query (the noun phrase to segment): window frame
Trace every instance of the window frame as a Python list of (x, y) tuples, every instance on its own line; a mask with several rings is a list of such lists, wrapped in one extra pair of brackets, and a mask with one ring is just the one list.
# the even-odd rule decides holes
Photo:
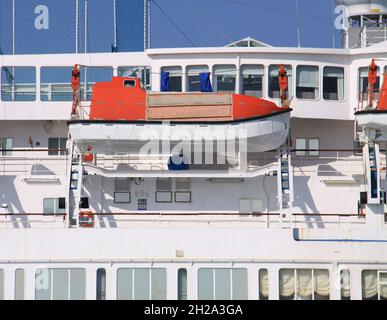
[[(244, 83), (245, 78), (244, 77), (244, 68), (255, 68), (258, 70), (262, 70), (262, 74), (253, 74), (253, 76), (261, 76), (261, 86), (262, 86), (261, 90), (261, 94), (260, 96), (256, 96), (248, 95), (253, 97), (259, 98), (263, 98), (265, 95), (266, 88), (265, 83), (265, 66), (262, 64), (242, 64), (240, 67), (240, 88), (241, 94), (242, 94), (246, 95), (248, 94), (245, 94)], [(256, 91), (258, 90), (253, 90)]]
[[(182, 66), (180, 65), (171, 65), (169, 66), (162, 66), (160, 69), (160, 74), (163, 72), (169, 72), (169, 76), (171, 88), (172, 89), (168, 92), (174, 92), (174, 93), (178, 92), (182, 92), (184, 91), (183, 82), (184, 71)], [(173, 90), (171, 80), (171, 78), (180, 78), (180, 88), (177, 88), (181, 90)], [(161, 92), (161, 88), (160, 86), (160, 90)]]
[[(0, 89), (0, 101), (9, 103), (16, 102), (18, 103), (23, 102), (33, 102), (40, 101), (40, 96), (38, 100), (37, 89), (38, 85), (37, 84), (37, 67), (35, 66), (14, 66), (2, 65), (0, 69), (1, 74), (0, 81), (1, 88)], [(29, 69), (33, 69), (34, 71), (34, 89), (33, 94), (34, 98), (30, 100), (19, 100), (14, 97), (10, 100), (3, 99), (3, 87), (4, 83), (2, 75), (3, 75), (3, 69), (12, 69), (10, 68), (17, 69), (23, 69), (21, 68)], [(15, 77), (13, 82), (15, 87), (18, 83), (16, 82), (15, 84), (15, 78), (17, 79), (19, 77)]]
[[(65, 204), (65, 208), (60, 208), (60, 202), (64, 200), (65, 202), (65, 197), (46, 197), (48, 198), (43, 198), (43, 209), (42, 211), (43, 215), (56, 215), (65, 214), (66, 208), (66, 202)], [(45, 200), (54, 200), (54, 212), (45, 212), (44, 207), (45, 209)]]
[[(214, 92), (221, 93), (237, 93), (237, 86), (238, 74), (239, 70), (238, 70), (236, 65), (234, 64), (214, 64), (212, 67), (212, 84)], [(234, 77), (234, 89), (232, 90), (223, 90), (219, 91), (218, 86), (217, 80), (217, 76), (219, 76), (217, 73), (217, 68), (227, 70), (230, 74), (221, 74), (221, 76), (225, 76)], [(225, 67), (230, 67), (230, 69), (229, 70)], [(233, 73), (232, 75), (231, 72)]]
[[(68, 139), (67, 137), (49, 137), (48, 140), (48, 155), (51, 156), (65, 156), (67, 152), (67, 150), (63, 151), (60, 151), (62, 142), (64, 142), (65, 148), (66, 150), (66, 147)], [(57, 141), (57, 147), (56, 149), (50, 148), (50, 140), (53, 141), (51, 140), (56, 139)], [(56, 150), (57, 151), (52, 151), (52, 150)]]
[[(296, 66), (295, 71), (295, 95), (296, 99), (303, 101), (317, 101), (321, 100), (322, 85), (321, 80), (321, 69), (319, 65), (314, 65), (300, 64)], [(318, 92), (317, 96), (314, 98), (299, 98), (297, 92), (298, 92), (297, 88), (298, 88), (298, 69), (303, 67), (310, 67), (317, 68), (317, 74), (318, 72), (317, 78), (318, 82), (317, 86)], [(311, 87), (305, 87), (308, 88), (313, 88)]]
[[(321, 96), (323, 101), (328, 102), (345, 102), (346, 100), (346, 68), (342, 66), (338, 66), (324, 65), (322, 69), (322, 94)], [(325, 70), (328, 68), (333, 68), (342, 69), (343, 73), (343, 98), (341, 99), (339, 99), (339, 94), (337, 100), (327, 99), (324, 98), (324, 92), (325, 86), (324, 87)]]
[[(307, 271), (311, 271), (311, 280), (312, 284), (311, 293), (311, 297), (310, 301), (316, 301), (320, 299), (315, 299), (315, 271), (318, 270), (328, 271), (329, 291), (329, 296), (327, 300), (331, 300), (332, 295), (331, 276), (331, 270), (327, 268), (323, 269), (318, 267), (314, 268), (303, 268), (287, 267), (283, 267), (278, 270), (278, 298), (279, 300), (308, 301), (308, 299), (298, 299), (298, 291), (297, 272), (306, 270)], [(294, 294), (293, 292), (294, 298), (292, 299), (281, 299), (280, 290), (279, 291), (280, 283), (280, 274), (282, 270), (293, 270), (294, 282)]]
[[(315, 149), (310, 149), (310, 140), (317, 140), (318, 142), (319, 150), (320, 148), (320, 138), (310, 138), (298, 137), (300, 138), (296, 138), (296, 150), (297, 148), (297, 140), (305, 140), (305, 150), (307, 151), (296, 151), (296, 156), (299, 157), (311, 157), (316, 158), (320, 156), (320, 151), (310, 151)], [(309, 154), (315, 152), (318, 154)], [(300, 154), (301, 152), (305, 154)]]

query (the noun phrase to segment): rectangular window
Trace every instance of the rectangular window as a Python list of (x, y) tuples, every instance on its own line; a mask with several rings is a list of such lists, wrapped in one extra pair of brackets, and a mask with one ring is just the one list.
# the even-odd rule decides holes
[(43, 201), (43, 213), (46, 214), (61, 214), (65, 213), (65, 198), (44, 198)]
[(177, 178), (175, 181), (174, 201), (179, 203), (189, 203), (192, 201), (191, 196), (191, 180), (188, 178)]
[(24, 269), (17, 269), (15, 272), (15, 300), (24, 300), (25, 296), (24, 297), (25, 291), (25, 280)]
[(163, 67), (161, 68), (161, 72), (169, 72), (170, 90), (172, 92), (182, 92), (182, 68), (179, 66), (173, 66), (169, 67)]
[[(277, 65), (270, 65), (269, 68), (269, 77), (268, 81), (269, 91), (269, 97), (272, 98), (280, 98), (280, 91), (278, 75), (279, 75), (279, 66)], [(287, 94), (288, 98), (291, 98), (293, 94), (293, 73), (292, 66), (288, 65), (285, 65), (285, 70), (287, 71), (288, 83), (288, 90)]]
[(116, 178), (115, 180), (114, 199), (114, 203), (130, 203), (131, 201), (130, 186), (130, 179), (128, 178)]
[(73, 67), (41, 67), (41, 91), (40, 93), (41, 101), (72, 101), (73, 97), (73, 93), (69, 79), (70, 79)]
[(122, 67), (118, 67), (118, 76), (123, 77), (135, 77), (141, 80), (142, 85), (143, 85), (146, 90), (151, 90), (151, 68), (147, 66), (120, 66)]
[(172, 202), (172, 179), (168, 178), (158, 178), (156, 181), (156, 202)]
[(213, 88), (215, 92), (229, 92), (234, 93), (236, 88), (236, 69), (235, 65), (215, 65), (213, 69)]
[(179, 269), (178, 272), (178, 300), (187, 300), (187, 270), (185, 269)]
[(264, 65), (241, 65), (241, 82), (242, 94), (259, 98), (263, 98), (263, 89), (264, 69)]
[(96, 299), (99, 300), (106, 300), (106, 270), (103, 268), (99, 268), (97, 271), (97, 277), (96, 282), (97, 280), (96, 291)]
[(338, 67), (325, 67), (323, 73), (323, 97), (325, 100), (344, 101), (344, 68)]
[[(360, 68), (359, 69), (359, 82), (358, 80), (359, 86), (359, 97), (361, 101), (365, 101), (368, 100), (368, 90), (369, 92), (368, 84), (369, 86), (368, 80), (368, 76), (369, 68), (367, 67), (362, 67)], [(380, 69), (381, 68), (377, 67), (377, 76), (375, 86), (374, 88), (375, 98), (378, 99), (378, 95), (380, 86)]]
[(117, 270), (117, 300), (165, 300), (167, 295), (166, 291), (167, 285), (166, 272), (166, 268), (121, 268)]
[(318, 99), (319, 95), (319, 68), (316, 66), (297, 66), (296, 89), (296, 94), (297, 98), (302, 99), (306, 99), (311, 100)]
[(1, 68), (1, 101), (36, 101), (36, 71), (35, 67), (20, 67), (6, 66)]
[(74, 268), (70, 269), (53, 269), (37, 269), (35, 276), (35, 300), (85, 300), (86, 292), (86, 274), (85, 269), (78, 269)]
[(387, 300), (387, 271), (369, 270), (362, 270), (362, 300)]
[(198, 65), (194, 66), (187, 66), (187, 92), (199, 92), (201, 91), (199, 74), (209, 72), (209, 70), (208, 66), (204, 65)]
[(2, 156), (11, 156), (12, 154), (13, 143), (13, 139), (8, 137), (2, 137), (4, 138), (0, 138), (0, 149), (2, 150), (1, 153)]
[(348, 270), (341, 270), (340, 273), (340, 282), (341, 296), (341, 300), (349, 300), (351, 299), (350, 280), (350, 271)]
[(296, 141), (296, 156), (309, 156), (318, 157), (319, 155), (320, 143), (319, 139), (315, 138), (297, 138)]
[(268, 270), (266, 269), (262, 269), (260, 270), (259, 271), (259, 300), (269, 300), (269, 289)]
[(0, 269), (0, 300), (4, 300), (4, 270), (2, 269)]
[(329, 271), (322, 269), (281, 269), (279, 273), (279, 296), (280, 300), (329, 300), (330, 296)]
[(48, 155), (52, 156), (57, 155), (64, 155), (66, 154), (66, 150), (67, 138), (49, 138), (48, 141)]
[(198, 300), (246, 300), (248, 296), (247, 291), (247, 269), (222, 269), (224, 268), (211, 269), (203, 268), (198, 270)]

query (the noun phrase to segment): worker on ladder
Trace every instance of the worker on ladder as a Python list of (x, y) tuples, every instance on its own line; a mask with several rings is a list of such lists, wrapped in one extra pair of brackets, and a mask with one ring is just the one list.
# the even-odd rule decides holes
[(72, 117), (76, 117), (80, 100), (80, 79), (81, 75), (80, 70), (80, 66), (76, 64), (72, 70), (71, 87), (73, 91), (73, 102), (71, 115)]
[(371, 65), (369, 66), (368, 77), (368, 81), (369, 99), (368, 108), (371, 109), (375, 108), (374, 107), (374, 102), (375, 98), (374, 94), (374, 90), (377, 79), (377, 66), (375, 62), (375, 59), (372, 59)]

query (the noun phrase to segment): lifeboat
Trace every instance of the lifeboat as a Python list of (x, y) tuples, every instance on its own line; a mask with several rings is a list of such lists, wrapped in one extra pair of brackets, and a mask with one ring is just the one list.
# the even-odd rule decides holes
[(111, 82), (99, 82), (94, 85), (90, 110), (89, 119), (74, 119), (68, 122), (71, 137), (76, 144), (86, 149), (92, 146), (94, 152), (126, 152), (133, 151), (138, 152), (147, 143), (151, 141), (157, 141), (170, 144), (170, 148), (182, 142), (201, 143), (208, 140), (224, 141), (228, 143), (231, 139), (239, 144), (245, 140), (247, 147), (247, 151), (260, 152), (277, 149), (285, 142), (288, 135), (291, 109), (287, 106), (279, 107), (273, 102), (244, 95), (228, 93), (193, 93), (147, 92), (143, 87), (139, 79), (128, 77), (113, 77)]
[(376, 76), (376, 68), (375, 64), (374, 59), (369, 67), (369, 74), (368, 78), (369, 84), (369, 100), (367, 106), (362, 110), (358, 110), (355, 114), (357, 121), (358, 125), (368, 130), (366, 132), (369, 139), (373, 140), (386, 141), (387, 139), (387, 73), (384, 74), (383, 83), (378, 102), (375, 104), (374, 97), (374, 87)]

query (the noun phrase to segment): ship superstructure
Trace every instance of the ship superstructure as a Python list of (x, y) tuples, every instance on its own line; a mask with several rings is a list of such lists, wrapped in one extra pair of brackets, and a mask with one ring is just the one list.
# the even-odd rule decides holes
[[(375, 109), (384, 96), (382, 76), (387, 70), (386, 39), (335, 49), (291, 48), (270, 47), (248, 38), (255, 44), (220, 48), (150, 49), (143, 52), (33, 55), (3, 55), (0, 112), (0, 299), (192, 299), (387, 299), (387, 243), (385, 206), (386, 170), (384, 127), (375, 127)], [(368, 1), (344, 1), (350, 12), (350, 21), (376, 21), (378, 30), (386, 27), (387, 3), (372, 4)], [(253, 117), (254, 121), (234, 122), (236, 105), (246, 111), (248, 100), (234, 101), (235, 97), (245, 97), (283, 108), (275, 117)], [(95, 88), (119, 81), (120, 90), (137, 88), (146, 100), (126, 102), (126, 90), (121, 102), (113, 99), (117, 93), (97, 95)], [(126, 108), (147, 110), (128, 126)], [(75, 64), (79, 66), (80, 76), (76, 95), (70, 79)], [(355, 33), (368, 30), (353, 28), (344, 33), (348, 43), (354, 42)], [(360, 120), (359, 111), (366, 112), (368, 121)], [(254, 132), (250, 140), (240, 132)], [(112, 119), (104, 119), (120, 108)]]

